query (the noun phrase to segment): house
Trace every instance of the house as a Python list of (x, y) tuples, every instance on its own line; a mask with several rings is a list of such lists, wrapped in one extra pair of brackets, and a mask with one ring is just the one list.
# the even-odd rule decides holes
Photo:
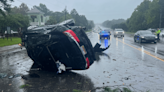
[(34, 8), (27, 12), (27, 14), (29, 17), (30, 25), (33, 26), (38, 26), (45, 25), (45, 23), (49, 20), (49, 16), (44, 16), (44, 13), (39, 10), (38, 9), (34, 7)]

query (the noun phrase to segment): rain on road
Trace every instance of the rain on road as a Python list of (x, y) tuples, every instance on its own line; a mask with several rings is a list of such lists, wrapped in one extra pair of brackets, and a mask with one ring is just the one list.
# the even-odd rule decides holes
[[(0, 92), (73, 92), (73, 90), (80, 90), (83, 92), (98, 92), (102, 90), (102, 88), (107, 86), (112, 88), (113, 87), (127, 87), (136, 92), (141, 92), (139, 91), (146, 92), (146, 91), (153, 92), (163, 92), (164, 90), (163, 86), (164, 82), (163, 77), (164, 79), (164, 56), (163, 58), (164, 53), (163, 44), (164, 46), (164, 41), (159, 41), (161, 42), (156, 44), (150, 43), (144, 43), (140, 44), (138, 43), (134, 43), (133, 39), (133, 35), (126, 34), (124, 38), (114, 38), (112, 34), (110, 40), (105, 39), (99, 40), (98, 34), (93, 32), (86, 32), (91, 41), (94, 46), (98, 42), (102, 44), (102, 48), (108, 45), (106, 44), (111, 44), (110, 48), (102, 53), (96, 53), (101, 56), (97, 56), (98, 61), (95, 61), (93, 65), (87, 70), (76, 71), (72, 71), (57, 75), (53, 72), (44, 71), (30, 70), (32, 64), (32, 60), (28, 57), (25, 48), (21, 49), (18, 47), (9, 51), (0, 51)], [(23, 89), (19, 87), (24, 84), (29, 84), (28, 88)], [(23, 74), (24, 79), (20, 78)], [(6, 78), (5, 76), (6, 73)]]

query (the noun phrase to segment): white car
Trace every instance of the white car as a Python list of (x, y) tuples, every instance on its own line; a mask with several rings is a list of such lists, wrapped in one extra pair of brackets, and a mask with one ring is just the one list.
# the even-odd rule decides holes
[(122, 29), (115, 29), (114, 32), (114, 37), (119, 37), (117, 36), (124, 37), (124, 30)]

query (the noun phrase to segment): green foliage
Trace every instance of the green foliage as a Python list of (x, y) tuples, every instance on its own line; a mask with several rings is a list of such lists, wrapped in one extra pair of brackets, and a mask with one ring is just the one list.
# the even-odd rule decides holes
[(86, 27), (88, 29), (92, 29), (94, 26), (94, 22), (92, 21), (88, 21), (84, 15), (79, 15), (75, 9), (72, 10), (70, 14), (69, 13), (65, 8), (62, 12), (55, 12), (51, 13), (50, 19), (46, 22), (46, 25), (56, 24), (68, 19), (72, 19), (72, 17), (75, 21), (75, 25), (78, 26)]
[(35, 7), (39, 10), (43, 12), (45, 16), (48, 16), (52, 14), (52, 11), (51, 11), (47, 8), (45, 4), (40, 3), (40, 5), (38, 6), (33, 6)]
[(143, 30), (141, 29), (145, 30), (143, 29), (147, 29), (148, 26), (147, 25), (146, 16), (147, 18), (146, 14), (147, 15), (150, 5), (151, 1), (147, 0), (144, 0), (135, 10), (132, 14), (132, 15), (129, 20), (128, 25), (127, 23), (129, 31), (133, 32), (134, 31)]
[[(158, 27), (164, 28), (164, 5), (163, 7), (164, 3), (164, 0), (144, 0), (134, 11), (129, 19), (126, 20), (126, 23), (116, 24), (111, 27), (114, 28), (119, 27), (124, 29), (125, 31), (125, 29), (130, 32), (135, 32), (139, 30), (145, 30), (149, 28), (160, 28)], [(161, 27), (160, 24), (160, 15), (161, 17)]]
[(16, 6), (12, 8), (11, 9), (10, 15), (11, 14), (18, 14), (27, 15), (27, 11), (29, 11), (29, 10), (28, 6), (24, 3), (23, 3), (18, 7), (16, 7)]
[(73, 92), (82, 92), (82, 91), (75, 89), (73, 89)]
[(0, 47), (12, 45), (21, 43), (21, 38), (16, 37), (12, 37), (12, 42), (10, 36), (7, 41), (7, 38), (3, 39), (4, 38), (0, 38)]
[(22, 85), (18, 88), (24, 88), (31, 87), (31, 85), (27, 84), (23, 84), (25, 85)]
[(12, 31), (13, 30), (18, 31), (20, 27), (24, 29), (26, 29), (29, 25), (29, 21), (28, 16), (24, 16), (20, 14), (13, 14), (11, 15), (6, 15), (6, 17), (0, 16), (0, 26), (1, 24), (0, 28), (0, 32), (3, 33), (4, 33), (4, 31), (8, 28), (6, 27), (10, 27)]
[(110, 28), (115, 25), (118, 24), (126, 22), (126, 20), (122, 19), (114, 20), (116, 19), (110, 21), (108, 20), (102, 23), (103, 26), (106, 27)]
[(111, 27), (113, 29), (117, 28), (121, 28), (126, 31), (128, 30), (127, 24), (125, 23), (119, 23), (121, 24), (116, 24)]
[(0, 10), (0, 15), (1, 13), (4, 17), (6, 14), (4, 13), (9, 12), (10, 12), (10, 4), (7, 3), (9, 2), (13, 2), (15, 0), (0, 0), (1, 7)]
[(79, 26), (84, 26), (88, 29), (92, 29), (94, 26), (94, 22), (92, 21), (88, 21), (84, 15), (79, 15), (77, 11), (75, 10), (77, 9), (73, 9), (70, 14), (71, 14), (72, 18), (75, 20), (76, 24), (74, 25)]

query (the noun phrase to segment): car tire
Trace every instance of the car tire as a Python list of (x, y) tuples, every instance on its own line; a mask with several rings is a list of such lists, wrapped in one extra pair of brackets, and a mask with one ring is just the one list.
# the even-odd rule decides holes
[(134, 42), (136, 42), (135, 38), (134, 37)]
[(157, 42), (154, 42), (155, 45)]

